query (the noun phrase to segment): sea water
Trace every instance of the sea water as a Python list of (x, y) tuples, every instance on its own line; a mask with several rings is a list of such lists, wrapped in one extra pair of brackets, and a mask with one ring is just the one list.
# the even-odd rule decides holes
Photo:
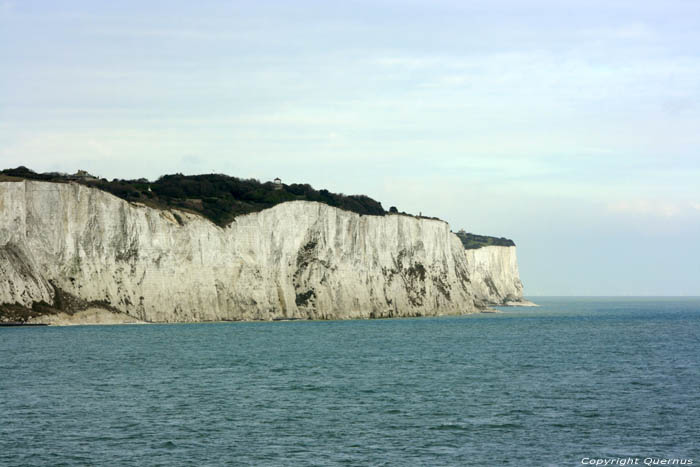
[(0, 328), (0, 465), (439, 465), (580, 465), (600, 459), (623, 461), (631, 457), (639, 461), (675, 459), (700, 463), (700, 299), (609, 299), (535, 298), (541, 308), (510, 308), (498, 313), (455, 317), (346, 321)]

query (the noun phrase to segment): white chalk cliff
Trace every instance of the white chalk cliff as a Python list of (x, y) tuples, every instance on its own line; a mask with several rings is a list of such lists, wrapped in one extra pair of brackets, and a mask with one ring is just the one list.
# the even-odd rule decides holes
[(24, 181), (0, 183), (0, 305), (30, 308), (38, 302), (69, 313), (87, 309), (104, 309), (120, 316), (147, 322), (178, 322), (236, 320), (307, 319), (332, 319), (460, 314), (477, 311), (490, 304), (521, 303), (522, 287), (518, 274), (515, 247), (492, 246), (466, 251), (446, 222), (399, 215), (363, 216), (315, 202), (297, 201), (284, 203), (263, 211), (237, 217), (229, 226), (222, 228), (197, 215), (181, 211), (158, 210), (125, 201), (102, 191), (77, 184)]

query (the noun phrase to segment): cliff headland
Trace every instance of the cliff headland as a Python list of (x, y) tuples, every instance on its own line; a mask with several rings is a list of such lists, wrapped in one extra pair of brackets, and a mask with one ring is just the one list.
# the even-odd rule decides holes
[(451, 232), (449, 225), (441, 220), (399, 213), (395, 208), (385, 211), (381, 204), (365, 196), (337, 195), (305, 185), (267, 184), (220, 175), (198, 176), (167, 176), (155, 181), (108, 181), (84, 175), (37, 174), (20, 167), (0, 173), (0, 321), (61, 323), (166, 322), (303, 319), (339, 319), (460, 314), (480, 311), (491, 305), (524, 304), (513, 242), (506, 239)]

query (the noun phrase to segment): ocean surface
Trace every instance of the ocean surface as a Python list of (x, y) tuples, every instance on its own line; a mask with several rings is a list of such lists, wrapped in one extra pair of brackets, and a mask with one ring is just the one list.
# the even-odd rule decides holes
[(509, 308), (500, 313), (456, 317), (349, 321), (0, 328), (0, 465), (152, 465), (399, 465), (461, 465), (500, 466), (581, 465), (582, 458), (626, 458), (685, 459), (700, 465), (700, 298), (554, 298), (533, 298), (541, 308)]

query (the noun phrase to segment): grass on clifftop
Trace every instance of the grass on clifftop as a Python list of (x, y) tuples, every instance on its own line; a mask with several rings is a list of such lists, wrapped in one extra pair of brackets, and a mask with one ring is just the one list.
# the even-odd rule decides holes
[[(363, 215), (411, 215), (392, 207), (386, 212), (380, 202), (364, 195), (348, 195), (332, 193), (325, 189), (317, 190), (307, 184), (276, 185), (272, 182), (261, 182), (255, 179), (242, 179), (221, 174), (192, 175), (188, 176), (181, 174), (165, 175), (153, 182), (146, 179), (127, 180), (98, 178), (81, 171), (74, 175), (53, 172), (49, 173), (37, 173), (25, 167), (0, 170), (0, 181), (19, 181), (27, 179), (61, 183), (75, 182), (105, 191), (127, 201), (142, 203), (151, 207), (161, 209), (176, 208), (196, 213), (221, 226), (227, 225), (240, 215), (261, 211), (287, 201), (301, 200), (318, 202)], [(470, 238), (467, 243), (460, 237), (466, 249), (489, 245), (496, 245), (513, 241), (492, 237), (467, 234)], [(412, 216), (423, 218), (438, 219), (424, 216)]]
[(286, 201), (302, 200), (319, 202), (363, 215), (383, 215), (387, 214), (380, 203), (364, 195), (347, 195), (331, 193), (327, 190), (316, 190), (308, 184), (296, 184), (275, 186), (273, 182), (263, 182), (253, 179), (241, 179), (221, 174), (213, 174), (186, 176), (181, 174), (165, 175), (153, 182), (145, 179), (127, 180), (114, 179), (111, 181), (90, 176), (89, 174), (71, 175), (56, 173), (36, 173), (24, 167), (3, 170), (0, 174), (6, 178), (39, 180), (62, 183), (73, 182), (100, 189), (130, 202), (138, 202), (157, 208), (175, 208), (198, 213), (221, 226), (228, 225), (236, 216), (260, 211)]
[(475, 249), (487, 246), (515, 246), (514, 241), (503, 237), (495, 237), (479, 235), (470, 233), (460, 230), (456, 234), (461, 241), (465, 249)]

